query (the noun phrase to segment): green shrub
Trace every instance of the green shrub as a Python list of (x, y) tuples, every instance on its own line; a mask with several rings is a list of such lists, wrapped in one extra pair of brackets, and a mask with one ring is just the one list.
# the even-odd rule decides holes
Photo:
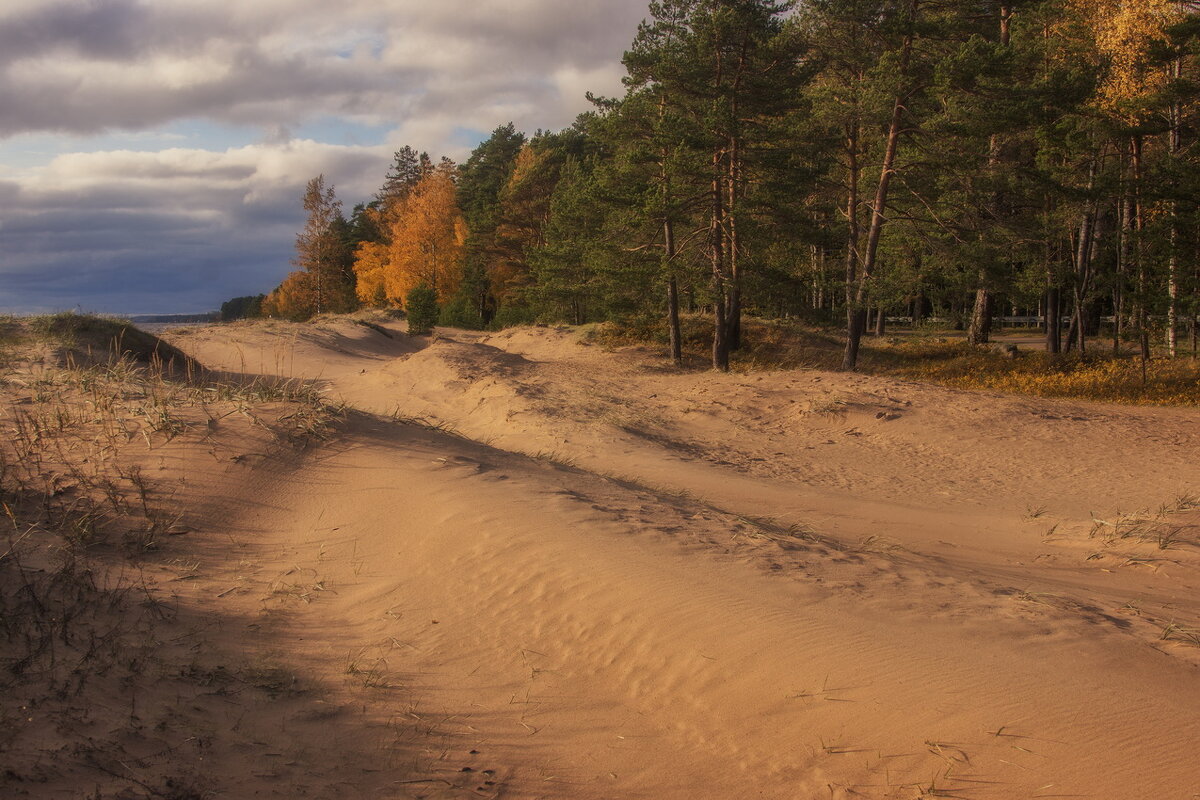
[(439, 310), (436, 291), (428, 286), (420, 285), (409, 291), (406, 297), (405, 307), (408, 315), (408, 334), (413, 335), (426, 334), (431, 333), (439, 318)]
[(440, 315), (440, 325), (450, 327), (479, 330), (485, 326), (471, 298), (458, 294), (443, 305)]
[(499, 330), (510, 327), (533, 324), (536, 320), (534, 311), (526, 306), (502, 306), (487, 327), (492, 330)]

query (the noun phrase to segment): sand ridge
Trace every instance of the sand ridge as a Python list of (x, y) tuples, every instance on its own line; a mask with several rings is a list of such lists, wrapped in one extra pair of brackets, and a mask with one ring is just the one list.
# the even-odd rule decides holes
[(326, 682), (349, 681), (365, 718), (403, 732), (417, 783), (392, 785), (401, 796), (622, 797), (1197, 797), (1200, 785), (1193, 753), (1200, 701), (1196, 653), (1187, 635), (1199, 627), (1196, 510), (1180, 500), (1197, 485), (1195, 411), (1142, 409), (962, 392), (889, 379), (800, 371), (722, 375), (666, 369), (657, 354), (636, 348), (606, 353), (566, 329), (532, 328), (485, 334), (443, 331), (432, 340), (409, 340), (395, 323), (372, 328), (342, 320), (303, 326), (272, 323), (198, 329), (172, 341), (207, 365), (312, 379), (352, 411), (332, 442), (309, 451), (271, 487), (221, 487), (200, 527), (213, 544), (210, 561), (220, 565), (220, 533), (237, 530), (258, 572), (213, 604), (278, 615), (279, 659), (298, 658)]

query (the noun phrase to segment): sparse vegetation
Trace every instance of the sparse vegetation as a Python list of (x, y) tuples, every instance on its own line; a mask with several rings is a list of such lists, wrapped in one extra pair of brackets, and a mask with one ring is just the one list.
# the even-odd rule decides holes
[(1187, 526), (1176, 521), (1175, 515), (1196, 508), (1196, 497), (1190, 494), (1182, 494), (1173, 502), (1164, 504), (1155, 511), (1142, 511), (1126, 514), (1119, 514), (1110, 519), (1093, 518), (1090, 536), (1104, 540), (1109, 546), (1121, 542), (1137, 542), (1153, 544), (1158, 550), (1168, 550), (1187, 544), (1200, 545), (1200, 532), (1196, 531), (1194, 526)]
[[(956, 388), (1139, 405), (1200, 406), (1200, 362), (1188, 359), (1155, 359), (1146, 363), (1145, 374), (1139, 359), (1104, 355), (1081, 356), (1077, 353), (1053, 355), (1043, 352), (1022, 352), (1014, 359), (991, 347), (970, 345), (950, 332), (919, 331), (906, 336), (864, 340), (859, 367), (862, 372), (928, 382)], [(803, 368), (835, 370), (840, 366), (842, 344), (834, 332), (797, 321), (748, 319), (744, 322), (747, 344), (732, 357), (731, 369), (744, 372)], [(587, 342), (609, 347), (667, 343), (665, 333), (655, 319), (644, 319), (591, 326), (584, 335)], [(688, 364), (705, 367), (712, 336), (706, 321), (697, 316), (684, 316), (681, 321), (683, 347)]]
[(200, 365), (177, 348), (154, 335), (144, 332), (126, 320), (70, 312), (24, 319), (17, 323), (27, 341), (44, 343), (51, 348), (50, 359), (59, 365), (74, 366), (110, 365), (125, 360), (149, 367), (158, 372), (185, 373), (190, 380), (200, 372)]
[(1182, 359), (1149, 361), (1145, 367), (1136, 359), (1107, 356), (1051, 355), (1044, 352), (1031, 352), (1014, 359), (988, 348), (958, 342), (933, 340), (908, 342), (870, 348), (864, 358), (864, 370), (966, 389), (976, 389), (1037, 396), (1073, 398), (1122, 404), (1200, 406), (1200, 362)]
[[(65, 314), (39, 318), (0, 321), (0, 342), (5, 346), (0, 383), (0, 529), (0, 728), (0, 774), (17, 784), (44, 780), (40, 758), (29, 757), (48, 745), (73, 753), (72, 763), (89, 772), (96, 797), (202, 798), (211, 796), (207, 782), (180, 768), (177, 758), (164, 761), (155, 774), (129, 768), (113, 755), (111, 741), (140, 739), (144, 724), (137, 698), (151, 678), (164, 670), (187, 682), (186, 671), (169, 667), (163, 637), (178, 615), (177, 605), (148, 578), (144, 569), (172, 537), (187, 532), (172, 484), (153, 479), (144, 464), (165, 445), (181, 437), (195, 445), (230, 417), (269, 431), (281, 446), (322, 434), (339, 414), (306, 382), (232, 378), (208, 372), (170, 345), (119, 320)], [(195, 579), (199, 562), (174, 558), (163, 566), (183, 579)], [(83, 699), (99, 694), (115, 702), (118, 712), (112, 720)], [(92, 727), (96, 716), (114, 728), (95, 738)], [(52, 739), (28, 740), (29, 730), (54, 731)]]

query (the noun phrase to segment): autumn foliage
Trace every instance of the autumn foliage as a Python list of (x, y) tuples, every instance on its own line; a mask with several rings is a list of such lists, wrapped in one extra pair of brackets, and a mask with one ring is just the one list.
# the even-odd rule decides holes
[(262, 316), (294, 320), (305, 320), (316, 314), (316, 293), (311, 274), (305, 271), (293, 271), (283, 280), (279, 286), (267, 295), (262, 304)]
[(456, 201), (453, 167), (444, 165), (420, 179), (407, 194), (390, 200), (377, 212), (389, 240), (385, 243), (365, 242), (359, 245), (354, 264), (359, 299), (365, 303), (377, 304), (382, 302), (403, 306), (410, 291), (422, 284), (434, 290), (439, 300), (445, 302), (458, 288), (462, 279), (461, 259), (466, 233), (466, 226)]
[(356, 304), (350, 251), (346, 236), (348, 225), (341, 212), (341, 205), (332, 185), (326, 185), (324, 176), (320, 175), (308, 182), (304, 197), (304, 206), (308, 220), (296, 239), (296, 256), (292, 263), (300, 269), (292, 273), (262, 302), (263, 315), (298, 320), (303, 320), (322, 313), (341, 313), (351, 310)]
[(1164, 47), (1168, 40), (1167, 29), (1185, 20), (1186, 14), (1181, 3), (1175, 0), (1071, 0), (1070, 5), (1077, 18), (1083, 20), (1099, 57), (1100, 79), (1098, 98), (1102, 106), (1109, 109), (1119, 109), (1146, 95), (1164, 89), (1170, 72), (1154, 65), (1150, 55), (1155, 49)]
[(357, 297), (363, 305), (374, 307), (387, 306), (388, 300), (385, 285), (385, 270), (389, 261), (389, 249), (387, 245), (379, 242), (366, 241), (359, 244), (355, 252), (354, 270), (356, 277), (356, 289)]

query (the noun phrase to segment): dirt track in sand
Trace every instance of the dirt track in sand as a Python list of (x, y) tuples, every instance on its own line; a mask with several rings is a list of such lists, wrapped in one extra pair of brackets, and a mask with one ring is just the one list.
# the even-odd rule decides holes
[[(446, 331), (430, 343), (342, 321), (306, 326), (273, 323), (193, 329), (172, 341), (213, 368), (318, 380), (352, 411), (335, 437), (289, 464), (178, 469), (202, 515), (195, 523), (206, 585), (231, 588), (195, 600), (222, 618), (246, 619), (279, 663), (301, 665), (307, 680), (329, 688), (330, 713), (313, 725), (307, 700), (281, 719), (273, 781), (243, 774), (225, 796), (282, 796), (308, 785), (311, 796), (644, 798), (1199, 797), (1200, 650), (1185, 639), (1200, 626), (1198, 512), (1171, 508), (1179, 496), (1200, 487), (1200, 428), (1195, 410), (1133, 408), (963, 392), (889, 379), (804, 371), (725, 375), (674, 371), (647, 350), (608, 352), (581, 344), (573, 331), (540, 328), (481, 334)], [(1153, 512), (1137, 539), (1112, 526), (1139, 509)], [(376, 758), (321, 759), (326, 738)], [(219, 646), (238, 648), (248, 629), (233, 624), (211, 635)]]

